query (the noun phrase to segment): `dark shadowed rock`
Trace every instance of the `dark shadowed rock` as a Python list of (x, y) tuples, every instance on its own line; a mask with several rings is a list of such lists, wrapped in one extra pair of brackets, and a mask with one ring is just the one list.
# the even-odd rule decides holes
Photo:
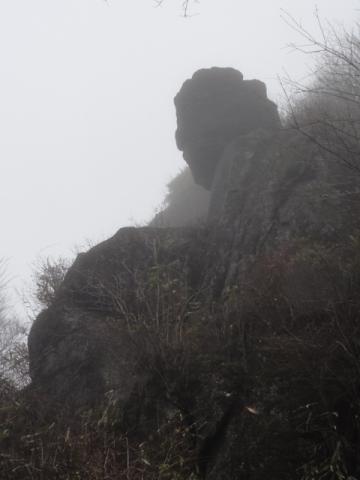
[[(115, 236), (79, 256), (65, 278), (52, 306), (37, 317), (29, 337), (30, 371), (34, 385), (47, 391), (51, 398), (77, 407), (101, 401), (107, 391), (113, 391), (120, 405), (123, 431), (135, 430), (142, 444), (165, 426), (171, 441), (161, 440), (154, 448), (167, 448), (160, 462), (162, 469), (179, 431), (188, 443), (188, 459), (176, 452), (176, 459), (181, 458), (177, 474), (164, 469), (170, 478), (198, 478), (198, 472), (207, 480), (279, 480), (302, 479), (305, 465), (316, 457), (317, 466), (331, 465), (340, 444), (357, 453), (359, 436), (353, 434), (358, 415), (340, 413), (358, 406), (359, 370), (360, 207), (360, 180), (353, 172), (297, 132), (281, 130), (276, 106), (267, 99), (265, 85), (257, 80), (244, 81), (240, 71), (217, 68), (199, 71), (185, 83), (175, 100), (178, 119), (177, 142), (198, 183), (211, 189), (208, 223), (197, 228), (122, 228)], [(346, 460), (346, 476), (355, 472), (352, 458)], [(176, 475), (194, 461), (191, 474)], [(182, 428), (172, 423), (178, 414)], [(185, 209), (192, 209), (191, 202), (184, 201)]]
[[(30, 361), (30, 373), (34, 384), (44, 388), (54, 400), (76, 406), (95, 403), (111, 390), (115, 392), (118, 399), (125, 403), (129, 400), (134, 390), (142, 389), (147, 380), (141, 365), (147, 354), (143, 342), (147, 340), (146, 326), (151, 331), (160, 320), (158, 290), (162, 284), (175, 282), (169, 294), (173, 291), (182, 292), (185, 299), (199, 282), (201, 254), (205, 250), (201, 247), (200, 232), (194, 229), (123, 228), (108, 240), (79, 255), (67, 275), (50, 308), (42, 312), (33, 324), (28, 340)], [(183, 284), (178, 280), (183, 275)], [(138, 342), (140, 336), (142, 344)]]
[(279, 127), (280, 123), (276, 105), (267, 98), (265, 83), (258, 80), (243, 80), (243, 75), (237, 70), (230, 68), (213, 68), (197, 71), (191, 79), (186, 81), (175, 98), (178, 127), (176, 133), (176, 140), (178, 148), (183, 151), (184, 158), (190, 167), (196, 182), (209, 190), (211, 186), (215, 169), (224, 149), (229, 142), (238, 136), (248, 133), (258, 128), (274, 130)]
[[(253, 284), (260, 286), (266, 266), (271, 264), (282, 273), (278, 277), (280, 292), (302, 314), (325, 308), (331, 298), (335, 297), (342, 281), (341, 276), (336, 277), (326, 269), (320, 269), (318, 263), (312, 264), (310, 251), (316, 257), (315, 251), (336, 249), (335, 259), (341, 256), (341, 250), (360, 228), (360, 179), (346, 166), (336, 161), (299, 133), (279, 130), (276, 134), (258, 129), (246, 135), (240, 136), (227, 146), (217, 166), (212, 187), (208, 221), (212, 224), (217, 236), (220, 231), (223, 238), (222, 259), (218, 259), (221, 270), (225, 273), (220, 283), (222, 291), (234, 284), (238, 286)], [(304, 260), (302, 266), (295, 267), (295, 258)]]

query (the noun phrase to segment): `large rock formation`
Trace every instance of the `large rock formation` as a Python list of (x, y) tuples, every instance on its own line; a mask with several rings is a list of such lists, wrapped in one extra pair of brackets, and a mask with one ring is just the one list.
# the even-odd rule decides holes
[(142, 445), (156, 431), (170, 436), (171, 449), (162, 437), (156, 447), (160, 451), (166, 443), (166, 459), (177, 443), (188, 454), (178, 453), (165, 477), (148, 474), (148, 478), (204, 478), (208, 480), (318, 478), (315, 471), (328, 472), (328, 479), (334, 469), (353, 476), (359, 474), (358, 447), (359, 336), (357, 323), (360, 256), (358, 252), (360, 223), (360, 186), (357, 176), (297, 132), (281, 131), (276, 106), (266, 98), (265, 86), (259, 81), (244, 81), (241, 74), (231, 69), (211, 69), (198, 72), (185, 83), (175, 101), (178, 115), (177, 141), (198, 182), (212, 190), (208, 224), (200, 228), (122, 229), (111, 239), (80, 255), (70, 270), (51, 307), (36, 319), (29, 338), (30, 367), (33, 384), (46, 391), (50, 398), (76, 406), (99, 403), (110, 390), (118, 403), (119, 426)]
[(178, 148), (183, 151), (184, 158), (190, 167), (196, 182), (208, 190), (211, 186), (215, 169), (225, 147), (235, 138), (259, 128), (275, 129), (281, 126), (276, 105), (267, 98), (265, 84), (258, 80), (243, 80), (243, 75), (238, 71), (231, 68), (212, 68), (200, 70), (194, 74), (192, 78), (186, 81), (175, 98), (178, 126), (176, 133), (176, 140)]

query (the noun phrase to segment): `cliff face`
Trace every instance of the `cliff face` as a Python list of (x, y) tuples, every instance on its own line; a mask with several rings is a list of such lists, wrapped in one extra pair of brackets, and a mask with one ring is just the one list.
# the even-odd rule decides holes
[[(33, 325), (29, 337), (30, 373), (35, 384), (40, 384), (62, 401), (66, 400), (79, 406), (98, 400), (100, 395), (110, 390), (116, 390), (118, 396), (127, 402), (134, 388), (139, 386), (140, 376), (138, 372), (139, 364), (146, 361), (146, 352), (134, 345), (135, 338), (148, 336), (147, 328), (153, 334), (162, 329), (164, 302), (169, 303), (167, 316), (175, 315), (183, 307), (181, 302), (191, 296), (190, 292), (198, 288), (201, 257), (204, 250), (201, 233), (191, 229), (158, 229), (150, 228), (126, 228), (119, 230), (113, 237), (91, 249), (88, 253), (79, 256), (69, 271), (51, 308), (41, 313)], [(171, 305), (173, 295), (175, 304)], [(171, 323), (171, 317), (165, 320)]]
[(275, 262), (274, 268), (279, 269), (280, 265), (276, 266), (276, 260), (283, 262), (281, 276), (283, 294), (293, 304), (305, 304), (314, 309), (325, 308), (338, 286), (309, 258), (301, 268), (301, 275), (297, 268), (291, 268), (296, 257), (306, 250), (316, 248), (332, 251), (341, 258), (340, 252), (348, 243), (358, 230), (360, 199), (359, 179), (352, 171), (320, 152), (316, 147), (296, 133), (283, 131), (273, 135), (261, 130), (236, 139), (225, 151), (218, 166), (213, 184), (209, 215), (209, 221), (219, 229), (226, 231), (231, 243), (228, 250), (225, 285), (259, 282), (251, 279), (253, 264), (259, 268), (263, 264)]
[(244, 81), (241, 74), (230, 69), (201, 70), (185, 83), (175, 101), (178, 117), (177, 141), (198, 182), (210, 189), (210, 207), (206, 227), (121, 229), (114, 237), (79, 256), (69, 271), (52, 306), (36, 319), (28, 339), (32, 382), (54, 399), (77, 407), (100, 402), (109, 390), (118, 403), (120, 427), (140, 442), (167, 424), (170, 437), (176, 438), (174, 418), (179, 418), (186, 431), (183, 440), (191, 463), (178, 467), (178, 478), (235, 479), (272, 479), (307, 478), (317, 468), (343, 468), (347, 475), (357, 475), (357, 394), (360, 384), (358, 370), (358, 287), (360, 208), (360, 182), (351, 171), (296, 132), (281, 129), (275, 105), (266, 98), (265, 86), (259, 81)]

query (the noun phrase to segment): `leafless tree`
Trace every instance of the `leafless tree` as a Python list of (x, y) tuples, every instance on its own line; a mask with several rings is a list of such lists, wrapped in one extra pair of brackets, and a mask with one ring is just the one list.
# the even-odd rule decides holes
[(53, 258), (48, 257), (46, 258), (41, 258), (35, 267), (33, 274), (33, 278), (35, 286), (33, 294), (34, 299), (40, 308), (45, 308), (50, 306), (63, 280), (71, 262), (67, 259), (63, 257)]
[(317, 56), (311, 82), (305, 85), (289, 78), (283, 79), (282, 84), (287, 100), (287, 125), (297, 129), (331, 156), (356, 172), (360, 173), (360, 26), (356, 23), (352, 31), (340, 30), (328, 23), (324, 23), (316, 12), (316, 17), (319, 33), (318, 37), (312, 34), (299, 22), (286, 12), (283, 19), (303, 38), (304, 42), (299, 45), (292, 45), (295, 49), (307, 55)]
[(21, 386), (27, 383), (28, 379), (27, 374), (28, 367), (26, 341), (26, 327), (20, 323), (13, 312), (9, 308), (7, 304), (6, 293), (7, 282), (5, 261), (0, 259), (0, 395), (4, 386), (12, 385)]

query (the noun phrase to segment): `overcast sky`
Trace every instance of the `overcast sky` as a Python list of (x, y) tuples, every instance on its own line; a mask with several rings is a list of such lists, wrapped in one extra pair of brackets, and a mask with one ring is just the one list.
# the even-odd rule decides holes
[(193, 13), (199, 13), (188, 19), (181, 18), (181, 0), (166, 0), (161, 8), (155, 8), (153, 0), (0, 0), (0, 163), (1, 257), (7, 258), (11, 285), (18, 288), (28, 279), (32, 264), (39, 255), (69, 255), (73, 248), (89, 239), (96, 242), (110, 236), (122, 226), (147, 222), (164, 196), (166, 183), (185, 165), (174, 143), (175, 119), (173, 98), (184, 80), (201, 67), (230, 66), (241, 70), (246, 78), (259, 78), (267, 83), (269, 96), (276, 100), (280, 93), (277, 77), (286, 71), (295, 78), (303, 77), (311, 60), (293, 52), (286, 45), (301, 40), (282, 20), (282, 9), (289, 12), (311, 30), (315, 30), (314, 10), (317, 5), (322, 18), (350, 26), (356, 19), (360, 0), (203, 0), (194, 5)]

